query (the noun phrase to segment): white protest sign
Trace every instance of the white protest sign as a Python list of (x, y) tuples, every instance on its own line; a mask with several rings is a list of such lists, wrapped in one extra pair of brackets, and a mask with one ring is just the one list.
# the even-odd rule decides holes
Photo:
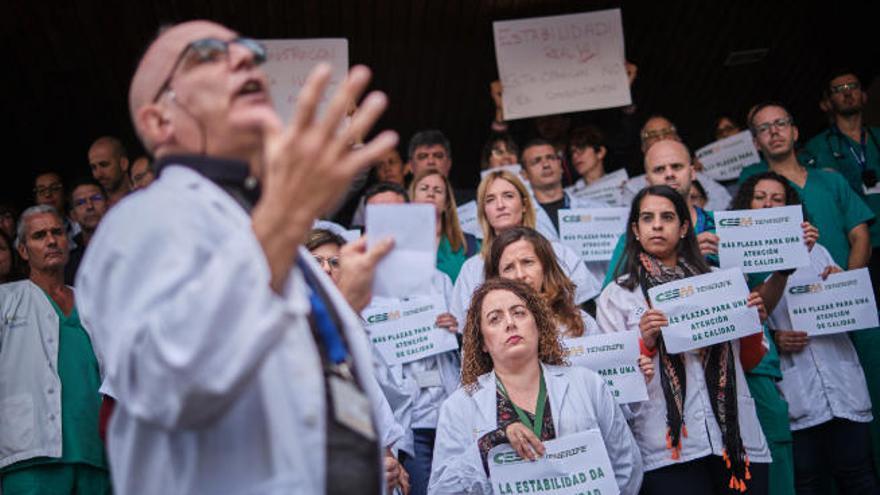
[(268, 79), (270, 92), (275, 109), (284, 121), (289, 121), (298, 95), (312, 69), (322, 62), (330, 64), (333, 70), (330, 81), (319, 106), (319, 114), (348, 72), (348, 44), (347, 39), (325, 38), (323, 39), (294, 39), (260, 40), (267, 47), (267, 59), (263, 67)]
[(505, 120), (629, 105), (632, 101), (625, 68), (624, 39), (619, 8), (595, 12), (494, 22), (493, 27), (497, 65), (503, 89), (502, 97)]
[(373, 204), (366, 207), (366, 232), (368, 248), (372, 248), (378, 241), (391, 236), (394, 240), (394, 247), (379, 263), (376, 269), (373, 284), (374, 296), (402, 298), (430, 292), (432, 286), (431, 282), (436, 261), (435, 232), (435, 210), (433, 204)]
[(802, 223), (803, 215), (801, 205), (783, 207), (742, 210), (719, 211), (714, 213), (717, 234), (719, 238), (719, 259), (721, 268), (741, 268), (744, 273), (767, 272), (805, 266), (809, 264), (809, 253), (804, 243)]
[(571, 186), (566, 190), (577, 198), (583, 198), (605, 203), (611, 206), (629, 206), (623, 204), (623, 189), (624, 185), (628, 179), (628, 175), (626, 169), (620, 169), (604, 176), (590, 184), (582, 187)]
[(703, 166), (703, 172), (712, 178), (721, 181), (737, 179), (742, 169), (747, 166), (761, 161), (755, 146), (751, 132), (747, 130), (709, 144), (697, 150), (696, 157)]
[(803, 331), (814, 336), (878, 327), (878, 313), (868, 268), (853, 270), (829, 275), (824, 281), (817, 276), (809, 278), (805, 277), (789, 280), (784, 292), (793, 329)]
[(748, 336), (763, 331), (756, 308), (746, 307), (749, 291), (742, 273), (739, 269), (727, 269), (678, 280), (653, 287), (647, 291), (653, 307), (664, 312), (670, 324), (661, 331), (669, 353), (678, 353)]
[(574, 249), (584, 261), (605, 261), (610, 260), (619, 237), (625, 232), (629, 210), (625, 208), (593, 208), (591, 209), (563, 209), (558, 211), (560, 236), (562, 243)]
[(477, 203), (474, 201), (470, 201), (457, 207), (457, 214), (459, 218), (459, 223), (463, 232), (473, 235), (479, 239), (483, 239), (483, 234), (478, 221), (477, 208)]
[(644, 377), (637, 363), (640, 354), (639, 339), (639, 331), (622, 331), (581, 337), (562, 339), (561, 343), (566, 350), (567, 356), (572, 365), (587, 367), (603, 377), (618, 402), (622, 404), (647, 400), (648, 396)]
[(490, 480), (495, 495), (504, 494), (539, 493), (561, 495), (585, 495), (590, 494), (615, 495), (620, 493), (602, 436), (596, 428), (544, 442), (545, 455), (534, 462), (522, 459), (508, 444), (502, 444), (491, 449), (488, 454)]
[(444, 307), (439, 307), (435, 301), (443, 301), (442, 296), (438, 295), (433, 297), (421, 296), (404, 300), (397, 300), (396, 304), (387, 303), (369, 307), (364, 311), (363, 316), (366, 322), (370, 340), (382, 356), (387, 364), (392, 365), (410, 362), (458, 348), (457, 339), (452, 333), (435, 325), (436, 317), (445, 311)]

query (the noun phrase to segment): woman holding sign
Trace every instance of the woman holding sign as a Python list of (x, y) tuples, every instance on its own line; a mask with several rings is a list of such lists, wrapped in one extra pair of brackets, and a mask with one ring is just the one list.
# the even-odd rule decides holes
[[(646, 495), (675, 493), (700, 495), (748, 492), (752, 494), (767, 494), (768, 464), (771, 459), (743, 373), (759, 362), (763, 352), (761, 334), (677, 354), (668, 354), (660, 329), (670, 323), (661, 311), (648, 308), (647, 293), (649, 288), (671, 281), (710, 272), (710, 268), (699, 251), (687, 205), (679, 193), (667, 186), (650, 186), (639, 192), (633, 201), (626, 234), (624, 263), (618, 266), (614, 283), (609, 284), (599, 297), (597, 319), (602, 331), (641, 331), (644, 353), (653, 358), (660, 377), (648, 383), (649, 401), (630, 405), (633, 415), (630, 423), (641, 450), (646, 472), (642, 492)], [(754, 292), (748, 299), (748, 306), (762, 306), (760, 297)]]
[[(545, 450), (544, 442), (580, 432), (599, 432), (617, 486), (624, 495), (637, 494), (641, 479), (641, 460), (638, 449), (621, 411), (603, 380), (593, 372), (580, 367), (564, 367), (564, 354), (553, 318), (538, 294), (527, 285), (515, 280), (497, 278), (486, 281), (474, 294), (463, 337), (462, 386), (442, 406), (438, 426), (429, 494), (491, 494), (494, 490), (489, 474), (491, 460), (487, 457), (490, 450), (498, 445), (509, 444), (521, 458), (540, 462)], [(593, 478), (611, 476), (595, 470)]]
[[(524, 226), (534, 229), (536, 222), (535, 211), (531, 196), (520, 179), (503, 169), (487, 174), (480, 183), (477, 194), (478, 210), (478, 219), (484, 236), (480, 253), (465, 261), (454, 287), (450, 310), (459, 320), (463, 320), (474, 290), (484, 281), (484, 263), (488, 258), (491, 246), (494, 240), (501, 232), (514, 227)], [(560, 243), (551, 243), (558, 264), (576, 287), (575, 302), (581, 304), (597, 296), (601, 286), (599, 282), (587, 269), (584, 263), (572, 249)]]
[(456, 203), (453, 195), (448, 193), (453, 190), (448, 180), (438, 169), (427, 169), (416, 175), (410, 185), (409, 196), (414, 203), (427, 203), (435, 205), (436, 219), (437, 268), (448, 276), (454, 282), (457, 278), (462, 266), (467, 259), (479, 250), (480, 244), (476, 237), (463, 232), (459, 223)]
[(527, 227), (516, 227), (503, 231), (493, 242), (489, 258), (484, 270), (485, 279), (500, 277), (519, 280), (526, 283), (542, 296), (554, 319), (560, 336), (569, 337), (578, 337), (599, 332), (598, 326), (593, 318), (574, 303), (575, 286), (559, 267), (551, 243), (536, 231)]
[[(833, 477), (841, 493), (869, 493), (878, 486), (874, 472), (870, 439), (871, 405), (864, 373), (854, 346), (847, 333), (838, 333), (810, 336), (805, 331), (793, 329), (786, 298), (782, 297), (771, 314), (769, 324), (780, 353), (774, 364), (780, 379), (776, 384), (788, 403), (782, 410), (786, 432), (793, 443), (794, 484), (798, 493), (825, 493), (829, 491), (828, 482)], [(768, 208), (801, 204), (799, 195), (784, 177), (772, 172), (766, 172), (751, 177), (744, 182), (733, 202), (733, 209)], [(786, 294), (794, 286), (807, 286), (841, 270), (824, 246), (814, 243), (819, 234), (812, 231), (808, 237), (807, 224), (804, 238), (811, 242), (810, 265), (799, 268), (790, 275), (781, 274)], [(749, 383), (754, 392), (754, 379), (749, 376)], [(774, 466), (778, 456), (774, 450)]]

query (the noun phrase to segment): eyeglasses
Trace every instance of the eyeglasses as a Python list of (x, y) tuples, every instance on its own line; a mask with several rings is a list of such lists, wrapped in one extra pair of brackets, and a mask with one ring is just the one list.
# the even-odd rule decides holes
[(63, 184), (56, 183), (49, 186), (43, 187), (37, 187), (32, 190), (36, 196), (43, 197), (56, 193), (63, 191)]
[(317, 262), (317, 263), (323, 267), (326, 264), (331, 270), (335, 270), (339, 269), (340, 265), (339, 257), (337, 256), (329, 257), (325, 257), (317, 255), (312, 255)]
[(75, 199), (73, 202), (74, 207), (78, 207), (86, 205), (88, 203), (94, 203), (103, 202), (106, 198), (102, 194), (98, 193), (88, 197)]
[(778, 130), (785, 129), (792, 125), (792, 118), (780, 118), (770, 122), (768, 122), (757, 125), (754, 128), (755, 133), (758, 135), (764, 134), (770, 131), (771, 127)]
[(204, 38), (189, 43), (181, 52), (160, 88), (151, 102), (156, 103), (162, 94), (168, 90), (173, 76), (182, 62), (189, 57), (188, 63), (192, 65), (199, 65), (216, 62), (222, 59), (228, 59), (229, 45), (235, 42), (250, 51), (255, 65), (260, 65), (267, 60), (267, 49), (258, 41), (248, 38), (237, 38), (229, 41), (212, 38)]
[(845, 83), (837, 85), (831, 86), (830, 91), (831, 94), (837, 94), (842, 93), (846, 91), (852, 91), (860, 89), (861, 85), (858, 81), (852, 81), (854, 82)]

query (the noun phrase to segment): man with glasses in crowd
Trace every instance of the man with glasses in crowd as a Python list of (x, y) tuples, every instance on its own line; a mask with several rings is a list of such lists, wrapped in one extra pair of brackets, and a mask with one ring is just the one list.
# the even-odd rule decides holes
[(89, 243), (108, 208), (106, 194), (100, 184), (90, 178), (83, 178), (73, 183), (71, 191), (71, 217), (81, 226), (81, 232), (75, 236), (76, 247), (70, 250), (69, 260), (65, 268), (65, 284), (73, 286), (75, 282), (75, 276)]
[(81, 229), (79, 225), (68, 216), (68, 211), (65, 199), (65, 188), (60, 173), (53, 171), (47, 171), (36, 176), (33, 192), (36, 205), (47, 205), (53, 207), (59, 214), (62, 217), (69, 244), (72, 250), (76, 247), (76, 241), (74, 239)]
[(191, 21), (163, 30), (147, 49), (130, 84), (129, 105), (133, 123), (146, 149), (155, 157), (160, 180), (110, 211), (92, 240), (77, 279), (80, 311), (93, 329), (106, 363), (106, 388), (118, 401), (108, 429), (108, 449), (114, 486), (121, 493), (209, 494), (218, 493), (380, 493), (383, 450), (396, 440), (388, 421), (394, 420), (372, 373), (371, 351), (359, 318), (345, 301), (368, 301), (375, 266), (393, 245), (389, 239), (369, 248), (361, 238), (342, 259), (339, 290), (302, 247), (315, 219), (332, 208), (348, 190), (353, 178), (398, 143), (396, 134), (384, 131), (359, 148), (350, 144), (368, 133), (388, 104), (383, 93), (367, 94), (345, 127), (342, 123), (350, 103), (359, 101), (371, 78), (368, 68), (354, 67), (318, 117), (317, 108), (329, 83), (332, 68), (322, 63), (307, 78), (287, 127), (272, 107), (266, 74), (258, 67), (267, 58), (264, 46), (210, 21)]
[[(831, 116), (833, 121), (829, 128), (820, 133), (808, 142), (805, 148), (815, 158), (815, 166), (834, 169), (840, 172), (852, 188), (867, 204), (880, 219), (880, 133), (880, 128), (865, 126), (863, 119), (863, 109), (867, 102), (867, 96), (857, 75), (850, 69), (838, 69), (831, 72), (825, 80), (820, 108)], [(880, 301), (880, 221), (876, 220), (868, 224), (873, 248), (870, 264), (873, 285), (877, 296)]]
[(132, 162), (129, 168), (129, 174), (133, 192), (134, 191), (145, 188), (151, 184), (155, 179), (155, 173), (153, 169), (152, 164), (149, 158), (145, 156), (140, 156)]

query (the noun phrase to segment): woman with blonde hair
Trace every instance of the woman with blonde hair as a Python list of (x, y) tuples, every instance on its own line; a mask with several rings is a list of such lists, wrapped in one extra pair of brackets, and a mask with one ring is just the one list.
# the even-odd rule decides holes
[(641, 459), (637, 445), (622, 413), (602, 378), (586, 368), (565, 366), (564, 351), (557, 336), (554, 318), (540, 295), (524, 283), (513, 279), (493, 278), (477, 289), (469, 310), (463, 338), (462, 386), (441, 406), (429, 492), (433, 494), (493, 494), (489, 478), (487, 456), (492, 447), (508, 443), (523, 459), (534, 460), (545, 453), (543, 442), (588, 430), (598, 431), (602, 436), (620, 493), (626, 495), (637, 494), (642, 478)]
[(452, 188), (447, 178), (439, 171), (435, 169), (428, 169), (420, 172), (412, 181), (409, 188), (409, 196), (413, 203), (429, 203), (435, 205), (436, 219), (436, 232), (435, 242), (437, 246), (437, 269), (448, 275), (452, 281), (456, 280), (464, 262), (478, 251), (480, 247), (480, 243), (475, 236), (463, 232), (459, 222), (456, 203), (454, 197), (450, 192)]
[[(454, 287), (450, 310), (460, 322), (462, 321), (475, 288), (484, 281), (484, 263), (488, 258), (493, 241), (502, 232), (508, 229), (522, 226), (534, 229), (536, 225), (535, 207), (532, 198), (522, 181), (513, 174), (504, 170), (498, 170), (485, 175), (477, 190), (478, 219), (483, 235), (483, 243), (479, 254), (471, 257), (464, 263)], [(581, 304), (597, 296), (601, 288), (601, 284), (588, 270), (585, 264), (574, 250), (560, 243), (550, 242), (556, 259), (565, 274), (575, 285), (575, 304)]]

